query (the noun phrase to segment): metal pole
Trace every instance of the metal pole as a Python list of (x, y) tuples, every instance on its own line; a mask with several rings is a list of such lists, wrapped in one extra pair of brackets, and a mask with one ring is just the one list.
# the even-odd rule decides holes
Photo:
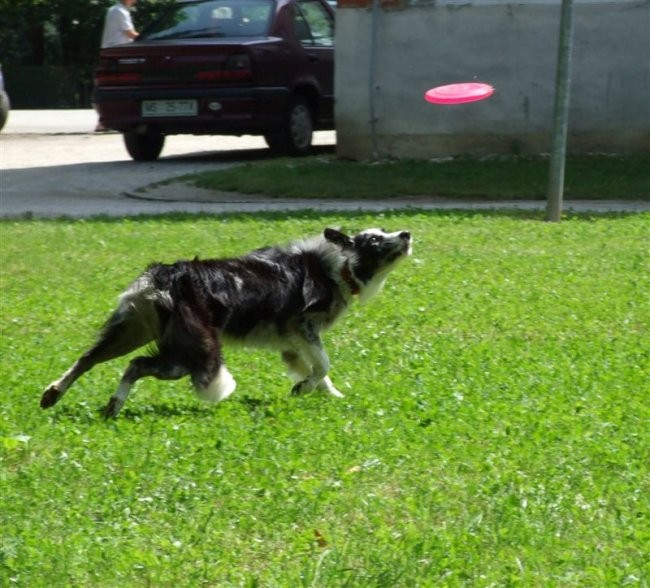
[(379, 152), (377, 134), (377, 127), (376, 93), (377, 89), (376, 84), (376, 66), (378, 46), (377, 47), (378, 25), (380, 10), (380, 0), (373, 0), (371, 16), (371, 32), (370, 45), (368, 87), (370, 124), (373, 158), (375, 161), (379, 159)]
[(571, 74), (571, 57), (573, 41), (573, 0), (562, 0), (559, 44), (557, 65), (552, 148), (547, 193), (546, 220), (556, 222), (560, 222), (562, 211), (568, 120)]

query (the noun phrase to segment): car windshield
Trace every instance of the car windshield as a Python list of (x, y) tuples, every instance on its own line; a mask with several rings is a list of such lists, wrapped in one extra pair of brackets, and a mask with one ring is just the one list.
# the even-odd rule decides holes
[(200, 38), (267, 36), (274, 5), (274, 0), (209, 0), (197, 2), (174, 4), (155, 21), (144, 29), (138, 40), (142, 41)]

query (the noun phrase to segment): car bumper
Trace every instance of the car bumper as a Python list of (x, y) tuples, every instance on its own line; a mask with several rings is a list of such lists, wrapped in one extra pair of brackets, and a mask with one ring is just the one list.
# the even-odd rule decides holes
[[(96, 88), (95, 93), (95, 103), (103, 125), (108, 128), (120, 131), (157, 132), (165, 134), (264, 134), (280, 128), (289, 93), (286, 88), (271, 88), (173, 89), (154, 89)], [(142, 100), (197, 100), (197, 114), (190, 116), (142, 116)]]

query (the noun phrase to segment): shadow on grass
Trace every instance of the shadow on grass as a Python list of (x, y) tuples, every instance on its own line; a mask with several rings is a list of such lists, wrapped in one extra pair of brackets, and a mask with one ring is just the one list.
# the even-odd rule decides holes
[[(207, 403), (195, 404), (189, 398), (187, 403), (159, 403), (137, 406), (125, 406), (120, 412), (117, 419), (104, 419), (104, 405), (99, 402), (95, 405), (85, 402), (78, 404), (67, 404), (53, 410), (49, 415), (55, 423), (78, 423), (88, 424), (93, 422), (102, 421), (112, 422), (118, 420), (136, 421), (149, 417), (163, 418), (190, 417), (195, 418), (199, 417), (210, 418), (215, 415), (215, 408), (219, 405)], [(272, 399), (254, 397), (247, 395), (242, 395), (229, 400), (243, 407), (250, 415), (256, 419), (275, 416), (275, 412), (272, 408), (274, 404)]]
[(56, 423), (82, 423), (86, 424), (99, 421), (112, 422), (116, 420), (139, 420), (151, 416), (163, 418), (169, 418), (185, 416), (197, 417), (213, 415), (212, 411), (208, 410), (210, 404), (205, 406), (189, 404), (169, 404), (163, 403), (122, 408), (117, 419), (104, 419), (104, 405), (98, 402), (97, 405), (90, 406), (86, 403), (57, 407), (51, 414), (52, 420)]
[[(168, 404), (162, 403), (130, 407), (125, 407), (119, 414), (117, 419), (134, 420), (152, 416), (163, 418), (170, 418), (187, 416), (196, 417), (207, 417), (212, 416), (213, 412), (208, 410), (212, 405), (201, 405), (193, 404), (189, 402), (186, 404)], [(103, 408), (99, 413), (103, 419)]]

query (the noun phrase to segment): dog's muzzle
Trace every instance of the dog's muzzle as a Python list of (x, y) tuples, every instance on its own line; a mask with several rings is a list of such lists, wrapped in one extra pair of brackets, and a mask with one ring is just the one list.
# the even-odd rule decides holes
[(398, 236), (401, 242), (402, 251), (404, 255), (410, 255), (412, 248), (412, 242), (411, 233), (407, 231), (401, 231)]

